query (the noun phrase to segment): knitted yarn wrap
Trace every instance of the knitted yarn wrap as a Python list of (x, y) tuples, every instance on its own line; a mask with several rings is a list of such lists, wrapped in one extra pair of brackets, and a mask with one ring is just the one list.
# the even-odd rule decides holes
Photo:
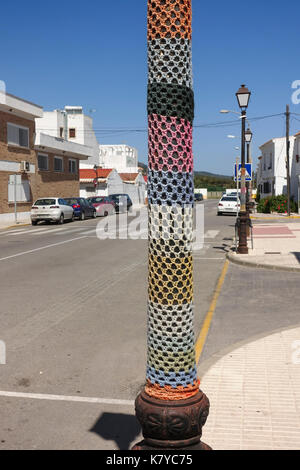
[(147, 382), (145, 390), (148, 395), (164, 400), (183, 400), (197, 394), (199, 389), (195, 359), (195, 347), (193, 303), (193, 259), (192, 255), (193, 235), (194, 188), (193, 177), (192, 127), (194, 116), (194, 99), (192, 73), (191, 30), (191, 0), (148, 0), (148, 96), (147, 100), (148, 120), (148, 211), (149, 231), (148, 287)]

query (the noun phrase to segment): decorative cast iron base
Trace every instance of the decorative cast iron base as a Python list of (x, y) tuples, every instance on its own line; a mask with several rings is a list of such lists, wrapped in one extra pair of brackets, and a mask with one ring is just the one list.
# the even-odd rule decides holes
[(238, 220), (239, 236), (239, 245), (237, 251), (237, 253), (242, 254), (248, 254), (247, 235), (247, 228), (249, 225), (246, 212), (240, 212), (240, 215)]
[(204, 450), (212, 450), (209, 446), (200, 441), (202, 434), (202, 429), (207, 419), (209, 412), (209, 401), (205, 394), (200, 391), (193, 397), (189, 399), (176, 401), (160, 400), (154, 398), (148, 395), (143, 390), (138, 396), (136, 400), (136, 415), (141, 425), (143, 433), (144, 440), (134, 446), (132, 450), (179, 450), (183, 451)]

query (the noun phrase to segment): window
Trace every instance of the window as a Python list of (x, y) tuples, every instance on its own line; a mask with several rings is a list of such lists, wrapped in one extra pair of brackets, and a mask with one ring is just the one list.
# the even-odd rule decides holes
[(74, 128), (70, 128), (69, 131), (69, 138), (76, 138), (76, 129)]
[(272, 169), (272, 164), (273, 160), (272, 153), (270, 153), (269, 164), (268, 169)]
[(54, 171), (59, 172), (63, 172), (63, 158), (59, 157), (54, 157)]
[(29, 129), (24, 127), (22, 127), (9, 123), (7, 123), (7, 143), (11, 145), (14, 145), (28, 148), (29, 146)]
[(69, 160), (69, 173), (76, 174), (77, 170), (76, 160), (70, 159)]
[(46, 155), (38, 154), (38, 169), (42, 171), (47, 171), (48, 169), (48, 156)]
[(60, 138), (63, 138), (64, 136), (64, 128), (62, 127), (60, 127)]

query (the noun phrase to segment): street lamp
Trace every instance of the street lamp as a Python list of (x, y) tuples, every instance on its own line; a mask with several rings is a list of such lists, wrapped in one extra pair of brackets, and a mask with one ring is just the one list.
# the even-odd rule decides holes
[(239, 106), (242, 109), (246, 109), (248, 106), (251, 94), (251, 92), (245, 86), (243, 84), (236, 94)]
[[(241, 135), (241, 203), (240, 216), (238, 220), (239, 234), (239, 243), (237, 251), (240, 254), (248, 254), (248, 250), (247, 239), (248, 228), (250, 224), (250, 220), (247, 216), (246, 205), (246, 194), (245, 161), (245, 153), (246, 131), (245, 127), (246, 125), (246, 110), (248, 106), (251, 94), (251, 93), (245, 85), (242, 85), (236, 94), (237, 99), (239, 106), (241, 110), (242, 128)], [(247, 138), (251, 140), (252, 136), (248, 133)]]
[[(253, 134), (250, 129), (249, 126), (248, 128), (245, 132), (245, 141), (247, 145), (247, 162), (248, 164), (251, 163), (250, 149), (250, 145), (252, 140)], [(250, 220), (250, 189), (251, 185), (249, 181), (247, 181), (246, 184), (246, 205), (247, 219)]]

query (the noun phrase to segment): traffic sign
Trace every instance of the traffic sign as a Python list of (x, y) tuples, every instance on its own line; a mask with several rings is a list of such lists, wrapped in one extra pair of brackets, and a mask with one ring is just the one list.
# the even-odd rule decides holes
[[(252, 164), (250, 163), (246, 163), (245, 166), (245, 181), (249, 182), (252, 181)], [(239, 164), (238, 177), (238, 181), (241, 181), (241, 174), (242, 164)], [(235, 163), (234, 174), (234, 179), (236, 182), (237, 178), (237, 166)]]

